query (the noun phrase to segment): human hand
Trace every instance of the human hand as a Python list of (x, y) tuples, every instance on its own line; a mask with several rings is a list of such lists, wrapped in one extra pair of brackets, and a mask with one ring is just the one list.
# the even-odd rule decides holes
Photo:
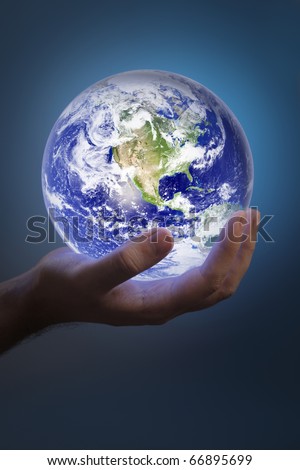
[(20, 277), (25, 292), (20, 325), (26, 320), (27, 329), (24, 336), (54, 324), (72, 322), (91, 322), (115, 325), (131, 325), (162, 324), (183, 313), (209, 307), (233, 294), (249, 266), (255, 246), (257, 228), (259, 221), (259, 213), (255, 210), (249, 210), (236, 212), (228, 222), (203, 265), (192, 269), (180, 276), (154, 281), (139, 281), (131, 278), (154, 265), (166, 256), (172, 248), (173, 242), (168, 230), (163, 228), (154, 229), (135, 240), (130, 241), (104, 257), (96, 261), (84, 255), (74, 253), (68, 248), (55, 250), (42, 259), (30, 272)]
[[(249, 266), (255, 245), (258, 214), (255, 210), (239, 211), (231, 218), (220, 236), (223, 240), (216, 243), (202, 267), (192, 269), (181, 276), (153, 281), (138, 281), (130, 278), (154, 265), (167, 255), (172, 248), (173, 243), (169, 230), (162, 228), (156, 229), (120, 247), (110, 254), (96, 261), (84, 255), (76, 254), (68, 248), (56, 250), (44, 257), (37, 267), (38, 284), (36, 288), (35, 304), (36, 320), (44, 324), (79, 321), (125, 325), (160, 324), (184, 312), (198, 310), (208, 307), (233, 294)], [(251, 235), (252, 239), (242, 240), (242, 234)]]

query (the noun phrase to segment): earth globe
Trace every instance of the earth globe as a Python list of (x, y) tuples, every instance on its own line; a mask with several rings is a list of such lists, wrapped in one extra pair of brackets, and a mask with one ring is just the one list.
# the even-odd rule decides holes
[(202, 85), (184, 76), (169, 72), (153, 70), (138, 70), (118, 74), (101, 80), (84, 91), (71, 102), (56, 121), (47, 141), (42, 164), (42, 186), (45, 203), (50, 216), (58, 232), (72, 249), (94, 258), (102, 257), (127, 241), (156, 226), (168, 227), (174, 238), (174, 247), (167, 257), (150, 269), (139, 275), (139, 279), (154, 279), (178, 275), (203, 263), (220, 231), (230, 216), (237, 210), (248, 206), (253, 188), (253, 167), (251, 151), (245, 133), (234, 115), (222, 100)]

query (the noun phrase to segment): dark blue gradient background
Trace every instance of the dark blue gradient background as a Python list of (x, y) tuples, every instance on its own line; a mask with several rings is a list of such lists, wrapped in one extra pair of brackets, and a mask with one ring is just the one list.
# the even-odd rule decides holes
[(131, 69), (152, 68), (177, 72), (201, 82), (222, 98), (238, 117), (248, 137), (254, 155), (255, 183), (252, 204), (260, 206), (262, 214), (276, 215), (268, 227), (275, 240), (275, 244), (266, 244), (260, 239), (252, 265), (238, 292), (233, 298), (206, 311), (186, 315), (160, 327), (115, 328), (101, 325), (86, 325), (55, 329), (20, 345), (0, 358), (0, 448), (17, 448), (299, 448), (300, 347), (299, 292), (299, 185), (300, 163), (299, 146), (300, 36), (299, 32), (300, 4), (298, 0), (272, 1), (135, 1), (113, 2), (29, 1), (1, 2), (1, 128), (0, 200), (1, 204), (1, 280), (7, 279), (28, 269), (56, 245), (30, 245), (25, 243), (26, 219), (33, 214), (45, 215), (40, 182), (40, 170), (43, 151), (50, 129), (65, 106), (83, 89), (108, 75)]

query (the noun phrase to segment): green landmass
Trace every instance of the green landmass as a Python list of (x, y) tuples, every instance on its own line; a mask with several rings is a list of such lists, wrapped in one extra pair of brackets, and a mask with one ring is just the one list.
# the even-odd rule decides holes
[[(167, 206), (173, 209), (184, 211), (184, 207), (180, 204), (179, 197), (181, 193), (177, 193), (173, 199), (167, 201), (161, 198), (159, 191), (159, 182), (162, 177), (167, 176), (171, 176), (176, 173), (185, 173), (191, 183), (193, 178), (189, 171), (190, 161), (185, 161), (180, 159), (180, 148), (187, 140), (195, 145), (198, 137), (203, 131), (191, 124), (184, 137), (184, 141), (179, 139), (172, 145), (163, 137), (162, 133), (169, 134), (176, 129), (174, 121), (158, 116), (154, 116), (152, 122), (146, 122), (143, 127), (134, 131), (134, 138), (124, 143), (113, 148), (113, 155), (115, 160), (121, 168), (127, 170), (130, 177), (134, 184), (141, 192), (144, 200), (158, 206)], [(191, 185), (190, 189), (202, 190), (202, 189)], [(174, 168), (174, 158), (177, 162)]]

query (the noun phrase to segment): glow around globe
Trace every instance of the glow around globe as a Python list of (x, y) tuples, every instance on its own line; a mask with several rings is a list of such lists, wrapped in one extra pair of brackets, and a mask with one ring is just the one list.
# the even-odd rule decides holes
[(177, 275), (192, 267), (201, 265), (210, 251), (213, 241), (228, 218), (234, 211), (249, 204), (253, 183), (253, 169), (251, 152), (243, 130), (234, 115), (219, 98), (199, 83), (180, 75), (161, 71), (142, 70), (123, 73), (101, 80), (84, 91), (72, 101), (57, 120), (48, 139), (43, 158), (42, 181), (45, 204), (58, 231), (73, 250), (98, 258), (110, 252), (129, 239), (154, 226), (165, 226), (172, 232), (175, 240), (174, 248), (166, 258), (139, 277), (146, 279)]

